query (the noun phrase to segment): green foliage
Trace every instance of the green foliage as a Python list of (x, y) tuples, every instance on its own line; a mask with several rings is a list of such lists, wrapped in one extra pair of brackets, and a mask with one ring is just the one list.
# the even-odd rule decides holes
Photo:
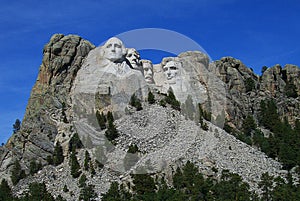
[(238, 137), (236, 138), (243, 142), (249, 145), (253, 145), (252, 144), (251, 136), (246, 135), (243, 133), (238, 133), (236, 137)]
[(128, 149), (127, 153), (135, 154), (135, 153), (139, 152), (138, 146), (135, 144), (131, 144)]
[(63, 199), (64, 198), (60, 195), (59, 194), (55, 200), (56, 201), (65, 201), (67, 200)]
[(94, 190), (94, 186), (92, 185), (88, 185), (86, 186), (85, 186), (81, 189), (79, 197), (79, 200), (88, 201), (96, 200), (94, 199), (97, 198), (97, 195), (95, 191)]
[(21, 127), (21, 121), (18, 119), (16, 119), (15, 123), (13, 125), (13, 133), (15, 133), (19, 131)]
[(224, 128), (223, 128), (226, 132), (230, 134), (231, 133), (233, 132), (233, 128), (229, 125), (227, 121), (225, 121)]
[(150, 104), (154, 104), (155, 102), (155, 97), (151, 91), (149, 89), (148, 96), (148, 103)]
[(202, 122), (201, 124), (201, 128), (205, 131), (208, 131), (209, 128), (206, 122)]
[(161, 101), (160, 99), (159, 105), (163, 107), (166, 107), (166, 102), (163, 98)]
[(25, 195), (26, 196), (20, 199), (23, 201), (35, 201), (39, 200), (44, 201), (55, 201), (54, 197), (49, 193), (47, 191), (45, 183), (38, 183), (34, 182), (36, 183), (31, 183), (29, 186), (29, 192)]
[(21, 169), (21, 166), (19, 162), (17, 161), (19, 160), (16, 160), (13, 166), (11, 173), (11, 180), (14, 185), (16, 185), (19, 181), (20, 180), (26, 177), (25, 171)]
[(78, 178), (79, 177), (81, 173), (80, 168), (80, 166), (77, 159), (76, 154), (75, 152), (72, 152), (70, 156), (69, 164), (70, 166), (71, 171), (71, 175), (75, 178)]
[(82, 188), (86, 186), (86, 183), (87, 179), (85, 175), (86, 174), (82, 174), (79, 179), (79, 187)]
[(244, 120), (242, 125), (242, 129), (245, 135), (250, 136), (251, 136), (251, 131), (255, 130), (257, 126), (253, 117), (254, 116), (248, 115)]
[(241, 177), (228, 171), (224, 171), (222, 177), (221, 181), (214, 180), (209, 178), (205, 179), (196, 166), (192, 162), (188, 162), (181, 168), (183, 169), (178, 168), (173, 176), (173, 188), (167, 185), (164, 177), (155, 180), (149, 175), (144, 174), (140, 175), (132, 175), (134, 186), (131, 188), (132, 194), (125, 190), (122, 186), (118, 186), (116, 182), (112, 183), (110, 188), (106, 194), (103, 194), (103, 201), (121, 201), (125, 200), (138, 201), (184, 201), (189, 200), (193, 201), (202, 200), (212, 201), (213, 200), (222, 201), (241, 200), (239, 201), (250, 200), (256, 195), (252, 196), (249, 190), (249, 185), (242, 181)]
[(199, 172), (197, 167), (192, 163), (188, 161), (181, 171), (178, 167), (173, 177), (173, 184), (175, 189), (179, 191), (183, 194), (186, 199), (191, 200), (196, 200), (199, 195), (201, 194), (203, 198), (206, 197), (207, 192), (208, 194), (208, 189), (210, 185), (208, 181), (206, 184), (203, 175)]
[(63, 150), (63, 149), (59, 142), (58, 141), (54, 148), (53, 157), (53, 164), (56, 166), (60, 164), (64, 161)]
[(69, 190), (67, 186), (68, 185), (64, 185), (63, 190), (65, 192), (69, 192)]
[(134, 107), (135, 107), (137, 111), (139, 111), (143, 109), (142, 106), (140, 99), (137, 98), (135, 94), (133, 94), (130, 99), (130, 100), (129, 104)]
[(212, 120), (211, 119), (211, 113), (207, 112), (204, 110), (203, 109), (201, 105), (202, 104), (198, 104), (199, 116), (199, 122), (202, 129), (206, 131), (209, 129), (207, 123), (202, 120), (204, 119), (208, 121)]
[(263, 66), (261, 71), (262, 75), (268, 68), (267, 66)]
[(179, 111), (181, 110), (180, 105), (180, 103), (176, 98), (172, 90), (170, 88), (168, 91), (168, 95), (166, 96), (164, 100), (165, 100), (166, 103), (170, 104), (172, 108)]
[(110, 188), (107, 193), (103, 194), (102, 195), (102, 201), (125, 201), (130, 200), (131, 196), (131, 194), (130, 193), (125, 191), (122, 185), (121, 184), (120, 188), (117, 182), (112, 182)]
[(154, 180), (150, 175), (146, 174), (136, 174), (131, 176), (133, 176), (133, 182), (134, 186), (133, 188), (137, 195), (144, 195), (151, 194), (155, 192), (156, 188)]
[(280, 121), (279, 116), (277, 112), (277, 107), (275, 101), (272, 99), (267, 101), (262, 100), (260, 103), (260, 113), (259, 120), (261, 125), (264, 126), (272, 131), (276, 128), (275, 127), (279, 125), (280, 123)]
[(250, 197), (249, 186), (247, 183), (243, 182), (242, 178), (238, 175), (233, 173), (231, 173), (227, 170), (223, 170), (222, 172), (221, 181), (219, 182), (212, 188), (210, 196), (214, 196), (214, 200), (221, 201), (229, 201), (234, 200), (245, 201), (250, 200)]
[(252, 91), (256, 88), (255, 83), (253, 79), (249, 77), (249, 78), (246, 79), (244, 83), (245, 84), (245, 88), (246, 92)]
[(110, 119), (108, 122), (108, 127), (106, 131), (105, 130), (105, 135), (108, 140), (113, 144), (117, 144), (116, 143), (115, 139), (119, 137), (119, 134), (114, 124)]
[(211, 121), (211, 112), (209, 112), (203, 109), (201, 104), (198, 104), (199, 113), (200, 119), (200, 123), (202, 118), (203, 120), (203, 118), (208, 121)]
[(77, 148), (78, 149), (79, 149), (83, 147), (83, 145), (79, 137), (78, 133), (75, 133), (72, 137), (69, 142), (69, 149), (71, 152), (75, 152)]
[(42, 170), (42, 164), (40, 163), (36, 163), (36, 161), (32, 159), (30, 163), (30, 174), (32, 175), (39, 171), (41, 168)]
[(9, 201), (13, 200), (12, 192), (11, 189), (8, 184), (6, 180), (4, 179), (2, 179), (0, 186), (0, 200), (3, 201)]
[(103, 115), (103, 111), (101, 114), (98, 110), (96, 113), (96, 117), (99, 125), (102, 130), (105, 129), (106, 129), (106, 124), (107, 120), (104, 114)]
[(49, 165), (53, 165), (53, 157), (54, 156), (48, 155), (46, 159), (46, 160)]
[(84, 167), (84, 171), (85, 169), (86, 171), (89, 170), (91, 160), (89, 152), (86, 150), (85, 153)]
[(90, 171), (91, 175), (95, 175), (96, 173), (94, 166), (91, 160), (90, 162)]
[(274, 178), (275, 186), (272, 191), (270, 196), (272, 199), (273, 200), (300, 200), (300, 188), (299, 184), (296, 185), (293, 183), (293, 179), (291, 174), (289, 173), (287, 176), (287, 182), (283, 179), (279, 177)]
[(287, 81), (285, 88), (285, 95), (288, 97), (296, 98), (298, 97), (297, 90), (296, 86), (294, 85), (293, 80), (289, 80), (291, 81)]
[(114, 122), (114, 118), (112, 112), (110, 111), (108, 111), (106, 119), (107, 119), (107, 122)]
[(299, 140), (300, 136), (299, 127), (299, 123), (295, 122), (295, 127), (293, 130), (286, 118), (283, 122), (279, 119), (279, 115), (277, 112), (277, 107), (273, 99), (268, 101), (261, 101), (260, 108), (260, 117), (259, 115), (260, 124), (271, 130), (273, 133), (269, 137), (264, 139), (264, 138), (257, 135), (255, 141), (268, 156), (274, 158), (278, 158), (283, 164), (285, 169), (290, 169), (295, 166), (300, 164), (300, 144)]

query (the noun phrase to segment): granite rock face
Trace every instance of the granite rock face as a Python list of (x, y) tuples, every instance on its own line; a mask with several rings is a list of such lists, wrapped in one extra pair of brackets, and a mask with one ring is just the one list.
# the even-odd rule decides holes
[[(287, 65), (283, 68), (279, 65), (269, 68), (260, 76), (256, 75), (252, 70), (248, 68), (239, 60), (229, 57), (225, 57), (210, 64), (210, 70), (216, 74), (225, 84), (226, 90), (226, 103), (225, 112), (226, 118), (230, 125), (239, 129), (241, 128), (243, 119), (248, 115), (253, 115), (256, 120), (259, 113), (261, 100), (268, 100), (273, 99), (277, 105), (281, 119), (288, 118), (290, 123), (293, 125), (296, 119), (299, 118), (300, 107), (299, 94), (300, 89), (299, 86), (299, 82), (300, 68), (294, 65)], [(286, 94), (286, 87), (288, 83), (293, 83), (295, 87), (298, 97), (288, 97)]]
[[(283, 68), (277, 66), (267, 69), (262, 76), (256, 75), (240, 61), (231, 57), (225, 57), (210, 64), (206, 54), (195, 51), (184, 52), (175, 57), (164, 58), (160, 64), (153, 64), (149, 61), (142, 60), (134, 49), (128, 48), (117, 38), (111, 38), (102, 47), (96, 47), (78, 36), (55, 34), (44, 48), (44, 55), (37, 80), (32, 90), (20, 131), (12, 135), (7, 144), (0, 148), (0, 176), (9, 180), (10, 171), (15, 160), (19, 160), (23, 169), (28, 173), (31, 159), (42, 163), (44, 168), (36, 174), (20, 181), (14, 188), (14, 193), (18, 195), (25, 191), (29, 183), (36, 181), (44, 181), (49, 191), (55, 195), (60, 194), (68, 200), (78, 200), (80, 188), (75, 184), (79, 181), (70, 175), (68, 143), (71, 137), (77, 132), (85, 147), (79, 150), (77, 156), (79, 163), (83, 167), (85, 150), (89, 152), (96, 166), (95, 159), (103, 164), (103, 168), (98, 168), (94, 177), (84, 170), (89, 184), (95, 185), (96, 192), (103, 193), (107, 191), (112, 181), (127, 183), (132, 181), (130, 174), (143, 170), (153, 174), (165, 174), (168, 179), (177, 167), (182, 165), (188, 160), (193, 161), (206, 176), (220, 177), (219, 173), (212, 171), (213, 167), (219, 170), (228, 169), (232, 172), (240, 174), (250, 185), (252, 189), (257, 190), (257, 183), (260, 175), (267, 171), (272, 175), (283, 175), (287, 172), (282, 170), (279, 162), (269, 158), (262, 152), (241, 142), (222, 129), (225, 121), (235, 128), (240, 129), (244, 118), (251, 113), (257, 119), (260, 101), (272, 98), (276, 101), (281, 118), (288, 117), (291, 123), (300, 115), (300, 94), (299, 66), (287, 65)], [(109, 110), (114, 113), (116, 127), (120, 135), (116, 140), (116, 145), (111, 144), (105, 137), (105, 130), (100, 130), (95, 113), (107, 113)], [(46, 158), (53, 153), (54, 145), (58, 142), (63, 146), (65, 159), (63, 164), (56, 167), (47, 164)], [(172, 109), (170, 105), (164, 107), (159, 104), (170, 89), (181, 103), (181, 112)], [(203, 130), (197, 120), (197, 112), (198, 104), (211, 113), (213, 123), (207, 122), (208, 130)], [(129, 103), (133, 93), (141, 100), (143, 110), (137, 112)], [(289, 97), (286, 93), (287, 86), (293, 84), (298, 97)], [(148, 91), (152, 91), (156, 100), (155, 105), (147, 102)], [(127, 154), (130, 145), (137, 145), (140, 151), (135, 154)], [(61, 191), (66, 183), (73, 195)], [(146, 72), (150, 69), (151, 79), (147, 80)], [(138, 56), (131, 55), (127, 50), (132, 50)]]
[(89, 42), (76, 35), (71, 35), (65, 36), (61, 34), (53, 35), (48, 44), (44, 46), (42, 64), (41, 64), (37, 80), (32, 90), (28, 103), (22, 125), (21, 130), (12, 136), (7, 143), (4, 152), (7, 154), (1, 154), (1, 178), (8, 178), (9, 169), (12, 163), (16, 160), (20, 160), (22, 166), (27, 173), (31, 159), (46, 165), (46, 159), (48, 155), (52, 154), (56, 138), (59, 132), (59, 122), (68, 121), (66, 118), (69, 105), (69, 95), (73, 82), (80, 67), (88, 52), (95, 47)]

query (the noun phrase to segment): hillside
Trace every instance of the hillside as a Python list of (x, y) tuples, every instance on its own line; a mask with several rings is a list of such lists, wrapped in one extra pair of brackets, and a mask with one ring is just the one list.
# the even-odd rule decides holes
[[(49, 193), (56, 198), (60, 195), (67, 200), (77, 200), (85, 187), (91, 185), (99, 198), (101, 194), (108, 192), (112, 183), (122, 184), (130, 192), (134, 192), (132, 185), (137, 186), (134, 175), (148, 175), (164, 180), (169, 187), (174, 185), (176, 172), (191, 162), (205, 178), (211, 178), (217, 181), (222, 181), (225, 170), (238, 175), (249, 185), (249, 190), (263, 196), (264, 191), (259, 184), (264, 173), (274, 177), (290, 178), (288, 172), (292, 173), (294, 178), (292, 183), (297, 186), (297, 166), (300, 162), (299, 142), (300, 130), (299, 118), (300, 110), (300, 68), (294, 65), (265, 67), (262, 75), (258, 76), (240, 61), (231, 57), (225, 57), (210, 63), (206, 54), (195, 51), (185, 52), (175, 57), (164, 58), (160, 64), (153, 64), (140, 58), (137, 52), (133, 50), (134, 60), (127, 49), (127, 54), (115, 60), (114, 54), (123, 54), (122, 46), (112, 54), (108, 54), (109, 44), (121, 43), (116, 39), (111, 39), (102, 47), (97, 47), (79, 36), (55, 34), (44, 48), (44, 55), (37, 80), (32, 90), (20, 131), (13, 134), (5, 146), (0, 147), (0, 171), (1, 179), (5, 179), (12, 188), (14, 195), (23, 196), (32, 182), (44, 183)], [(80, 179), (86, 175), (86, 184), (80, 187)], [(20, 163), (16, 178), (11, 177), (16, 171), (16, 163)]]

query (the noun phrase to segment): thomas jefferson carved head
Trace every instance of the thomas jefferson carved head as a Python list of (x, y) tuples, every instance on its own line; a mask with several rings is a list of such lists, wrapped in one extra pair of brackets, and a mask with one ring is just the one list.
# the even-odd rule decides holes
[(103, 52), (104, 50), (104, 57), (112, 62), (116, 62), (123, 59), (126, 54), (126, 49), (122, 41), (119, 39), (115, 37), (112, 37), (105, 43), (103, 47), (104, 47)]
[(153, 65), (151, 61), (149, 60), (142, 60), (143, 70), (144, 75), (145, 79), (145, 80), (148, 84), (152, 84), (154, 83), (153, 76)]

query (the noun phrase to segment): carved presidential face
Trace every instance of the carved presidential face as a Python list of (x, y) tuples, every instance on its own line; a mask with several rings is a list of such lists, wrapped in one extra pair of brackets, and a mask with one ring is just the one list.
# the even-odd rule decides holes
[(172, 61), (168, 61), (170, 62), (167, 62), (165, 66), (163, 66), (163, 70), (166, 77), (168, 81), (172, 81), (175, 80), (176, 77), (178, 73), (178, 64), (177, 66), (176, 62)]
[(134, 69), (139, 69), (140, 67), (140, 56), (138, 52), (133, 48), (129, 48), (127, 51), (127, 53), (126, 57), (131, 64)]
[(111, 38), (105, 43), (104, 48), (104, 57), (109, 60), (113, 62), (117, 61), (118, 60), (122, 59), (126, 52), (125, 48), (122, 42), (122, 41), (117, 38), (113, 37), (114, 38)]
[(154, 83), (153, 76), (153, 66), (151, 62), (143, 62), (143, 68), (145, 80), (148, 84), (152, 84)]

